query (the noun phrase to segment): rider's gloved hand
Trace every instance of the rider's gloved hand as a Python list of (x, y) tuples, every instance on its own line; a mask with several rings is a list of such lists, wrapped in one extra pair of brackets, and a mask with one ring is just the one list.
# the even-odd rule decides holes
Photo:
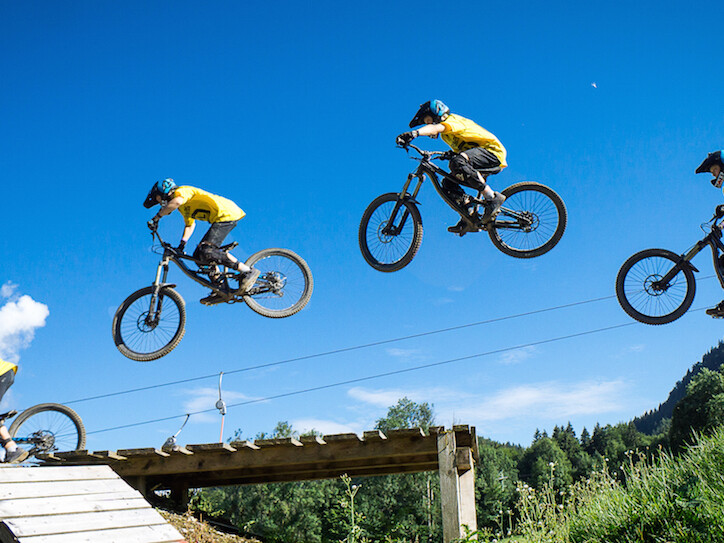
[(715, 210), (715, 216), (718, 218), (723, 218), (724, 216), (724, 204), (720, 205), (718, 205)]
[(150, 230), (155, 231), (157, 230), (158, 224), (160, 219), (158, 216), (154, 216), (151, 220), (147, 222), (147, 225)]
[(176, 252), (183, 254), (185, 254), (184, 251), (186, 245), (186, 241), (182, 240), (179, 243), (178, 247), (176, 248)]
[(450, 150), (441, 154), (439, 158), (442, 160), (448, 160), (452, 159), (455, 155), (456, 154), (454, 151)]
[(419, 135), (418, 130), (413, 131), (405, 132), (401, 134), (396, 137), (396, 142), (398, 145), (405, 146), (411, 142), (415, 138)]

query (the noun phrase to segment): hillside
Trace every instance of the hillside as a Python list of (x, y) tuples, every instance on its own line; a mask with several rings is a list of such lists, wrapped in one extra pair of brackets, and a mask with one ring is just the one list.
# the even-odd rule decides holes
[(258, 540), (244, 538), (239, 536), (223, 533), (215, 529), (205, 522), (199, 520), (189, 513), (183, 514), (172, 513), (164, 510), (158, 510), (160, 514), (182, 534), (188, 543), (258, 543)]
[(686, 389), (692, 378), (705, 368), (715, 371), (724, 363), (724, 342), (720, 341), (718, 345), (712, 349), (703, 356), (701, 361), (693, 365), (682, 379), (678, 381), (669, 394), (668, 398), (655, 409), (647, 412), (643, 415), (634, 419), (633, 422), (637, 430), (648, 435), (656, 434), (665, 420), (671, 418), (675, 406), (685, 395)]

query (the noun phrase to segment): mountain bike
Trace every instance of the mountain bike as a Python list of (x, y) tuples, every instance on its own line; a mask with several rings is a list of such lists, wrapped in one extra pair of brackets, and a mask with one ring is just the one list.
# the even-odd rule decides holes
[(686, 252), (680, 255), (665, 249), (647, 249), (635, 254), (625, 261), (618, 273), (616, 281), (616, 292), (619, 303), (626, 313), (636, 320), (645, 324), (658, 325), (670, 323), (681, 317), (690, 307), (694, 299), (696, 287), (694, 272), (700, 272), (690, 261), (707, 246), (711, 247), (714, 269), (720, 284), (724, 289), (724, 244), (722, 240), (721, 221), (724, 216), (724, 210), (717, 209), (717, 213), (708, 221), (700, 226), (707, 235)]
[[(359, 229), (359, 243), (362, 254), (367, 263), (375, 269), (384, 272), (391, 272), (399, 270), (411, 262), (421, 245), (423, 233), (422, 220), (417, 197), (426, 176), (430, 179), (441, 198), (465, 221), (466, 231), (460, 233), (487, 231), (494, 246), (507, 255), (519, 258), (532, 258), (548, 253), (560, 240), (567, 225), (567, 212), (563, 201), (558, 194), (547, 186), (534, 182), (523, 182), (515, 184), (501, 191), (507, 198), (494, 220), (484, 223), (478, 211), (492, 205), (483, 199), (480, 190), (476, 198), (469, 195), (465, 203), (457, 201), (445, 192), (439, 178), (446, 178), (455, 183), (460, 182), (450, 174), (431, 160), (447, 160), (448, 153), (422, 150), (409, 142), (403, 149), (413, 148), (420, 156), (409, 157), (420, 162), (415, 171), (409, 174), (401, 191), (383, 194), (374, 200), (364, 212)], [(408, 191), (414, 179), (416, 184), (412, 193)], [(475, 208), (472, 216), (468, 210), (470, 204)], [(484, 178), (493, 172), (480, 171)]]
[[(182, 272), (197, 283), (222, 295), (218, 303), (245, 303), (251, 310), (265, 317), (274, 318), (288, 317), (302, 310), (310, 299), (313, 289), (313, 276), (307, 264), (299, 255), (289, 250), (278, 248), (264, 249), (250, 256), (245, 264), (260, 271), (260, 275), (253, 286), (244, 292), (240, 287), (243, 274), (213, 262), (205, 261), (179, 251), (161, 238), (160, 234), (154, 229), (151, 236), (159, 242), (154, 248), (155, 252), (162, 255), (153, 284), (134, 292), (120, 306), (113, 317), (112, 330), (114, 342), (121, 353), (132, 360), (144, 362), (158, 359), (172, 351), (180, 342), (185, 332), (186, 313), (184, 300), (167, 279), (170, 262), (176, 264)], [(222, 251), (229, 251), (238, 245), (234, 242), (220, 247)]]
[[(21, 412), (8, 428), (8, 432), (14, 441), (29, 452), (29, 457), (52, 452), (79, 450), (85, 448), (86, 432), (80, 416), (71, 408), (57, 403), (46, 403), (33, 406)], [(14, 410), (0, 415), (0, 424), (4, 424), (5, 420), (15, 417), (18, 412)]]

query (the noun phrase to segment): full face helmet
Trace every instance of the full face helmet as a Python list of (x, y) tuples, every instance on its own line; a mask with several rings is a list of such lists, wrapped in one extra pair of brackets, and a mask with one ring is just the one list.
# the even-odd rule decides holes
[(720, 170), (717, 176), (715, 176), (710, 182), (717, 188), (721, 188), (724, 183), (724, 164), (722, 161), (722, 151), (720, 150), (709, 153), (707, 157), (696, 170), (696, 174), (703, 173), (709, 173), (713, 165), (718, 165)]
[(161, 196), (162, 200), (167, 200), (170, 198), (170, 194), (177, 186), (171, 178), (167, 178), (154, 183), (154, 184), (148, 194), (144, 203), (144, 208), (150, 208), (157, 204), (156, 196)]
[(419, 109), (409, 124), (410, 128), (424, 124), (424, 118), (427, 116), (431, 116), (434, 123), (439, 123), (445, 115), (449, 114), (450, 110), (441, 100), (432, 100), (420, 105)]

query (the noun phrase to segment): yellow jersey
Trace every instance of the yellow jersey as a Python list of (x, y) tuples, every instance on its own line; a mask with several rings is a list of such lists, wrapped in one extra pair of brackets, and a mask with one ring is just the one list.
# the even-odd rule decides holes
[(451, 114), (439, 123), (444, 126), (444, 130), (441, 135), (442, 139), (457, 153), (463, 152), (472, 148), (479, 147), (486, 149), (495, 155), (500, 161), (501, 168), (507, 167), (506, 158), (507, 154), (506, 150), (500, 141), (494, 135), (471, 120), (454, 114)]
[(199, 220), (213, 223), (239, 220), (245, 216), (245, 212), (238, 207), (234, 202), (228, 199), (191, 186), (178, 186), (173, 193), (173, 198), (182, 197), (183, 201), (178, 209), (184, 218), (185, 225), (190, 226), (194, 224), (195, 220)]
[(0, 359), (0, 375), (4, 375), (6, 373), (12, 370), (16, 375), (17, 373), (18, 366), (15, 364)]

